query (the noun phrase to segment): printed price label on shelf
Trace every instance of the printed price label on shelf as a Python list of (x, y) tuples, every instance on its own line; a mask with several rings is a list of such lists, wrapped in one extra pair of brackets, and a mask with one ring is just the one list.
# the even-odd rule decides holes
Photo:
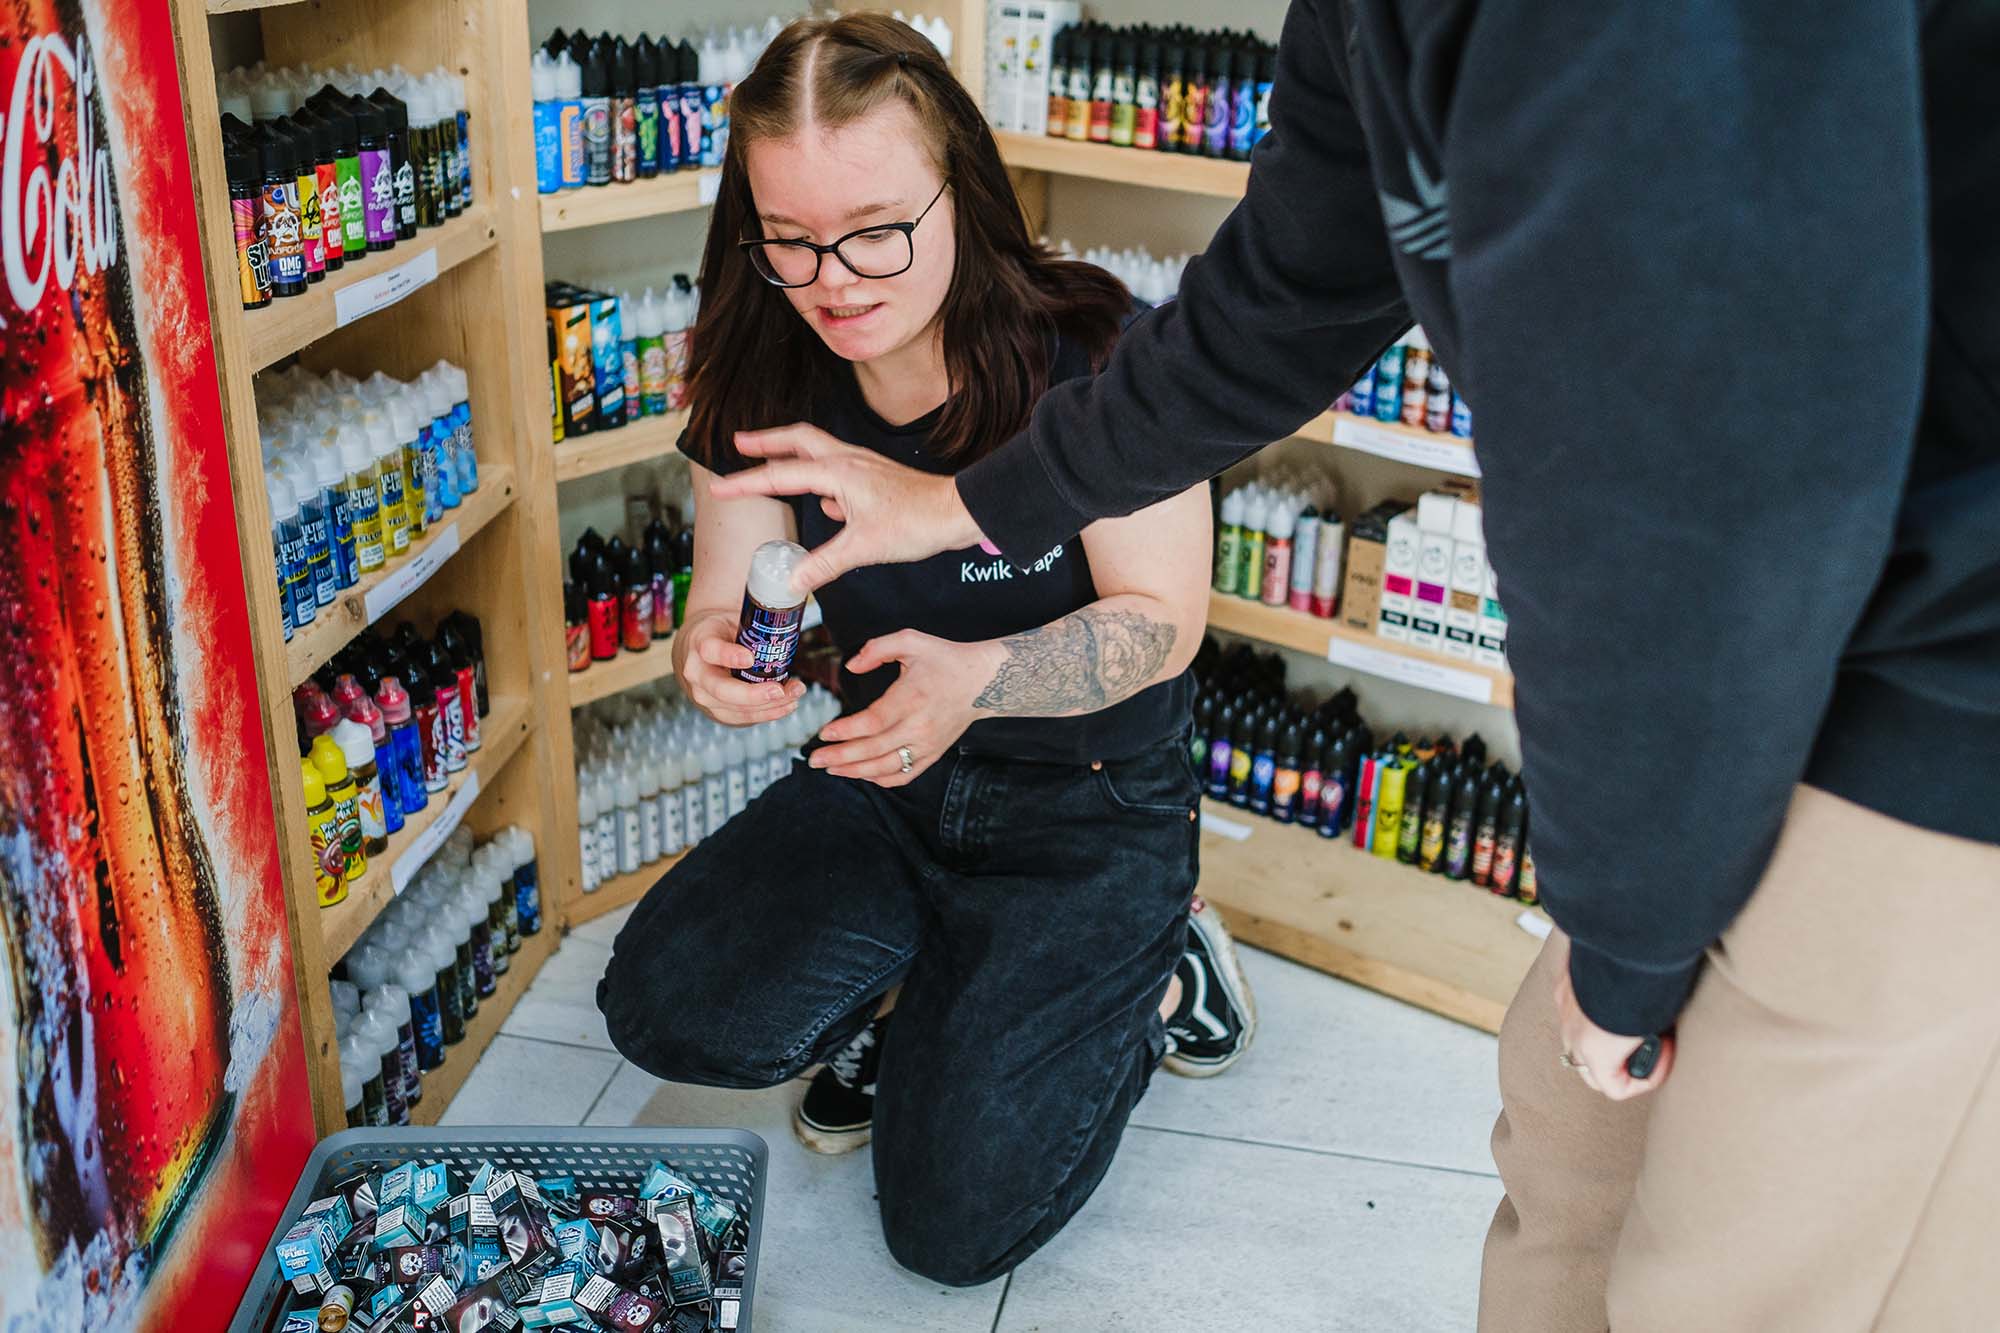
[(1479, 477), (1480, 471), (1470, 443), (1457, 437), (1393, 427), (1343, 412), (1336, 413), (1333, 434), (1334, 443), (1395, 461), (1469, 477)]
[(427, 248), (424, 252), (390, 270), (351, 285), (335, 293), (336, 327), (342, 327), (396, 303), (413, 292), (436, 280), (439, 270), (435, 248)]
[(1326, 655), (1328, 662), (1369, 674), (1479, 703), (1492, 703), (1494, 682), (1490, 677), (1445, 665), (1442, 661), (1434, 661), (1359, 644), (1338, 636), (1329, 639)]
[(1552, 932), (1553, 924), (1550, 919), (1531, 909), (1524, 909), (1515, 920), (1518, 927), (1537, 939), (1546, 940)]
[(459, 525), (455, 522), (439, 531), (421, 551), (409, 557), (386, 578), (367, 592), (364, 601), (367, 623), (372, 625), (423, 584), (460, 549)]
[(713, 205), (719, 197), (721, 178), (719, 171), (705, 171), (700, 174), (697, 184), (699, 203), (704, 206)]
[(1253, 828), (1246, 824), (1203, 810), (1200, 821), (1202, 830), (1239, 842), (1245, 841), (1253, 834)]
[(437, 819), (421, 834), (413, 845), (391, 864), (391, 876), (394, 893), (399, 896), (414, 877), (435, 854), (460, 823), (479, 793), (480, 784), (478, 771), (468, 769), (462, 784)]

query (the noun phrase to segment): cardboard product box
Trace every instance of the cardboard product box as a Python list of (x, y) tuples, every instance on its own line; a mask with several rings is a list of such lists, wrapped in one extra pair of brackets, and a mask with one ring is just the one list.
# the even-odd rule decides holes
[(1415, 606), (1416, 576), (1418, 568), (1421, 533), (1414, 515), (1406, 512), (1389, 519), (1382, 566), (1379, 616), (1376, 631), (1381, 638), (1397, 642), (1409, 643)]
[(667, 1306), (646, 1296), (620, 1287), (601, 1275), (589, 1279), (574, 1299), (577, 1306), (587, 1312), (597, 1324), (607, 1329), (627, 1330), (631, 1333), (650, 1333), (657, 1329)]
[(1487, 577), (1481, 508), (1462, 500), (1458, 503), (1454, 520), (1451, 575), (1445, 622), (1444, 654), (1457, 659), (1471, 660), (1477, 645), (1481, 605)]
[(581, 1262), (565, 1262), (546, 1272), (520, 1309), (523, 1327), (537, 1329), (588, 1323), (589, 1315), (576, 1301), (577, 1295), (594, 1276)]
[(454, 1169), (447, 1163), (438, 1162), (417, 1167), (414, 1177), (411, 1198), (428, 1216), (434, 1216), (447, 1207), (450, 1199), (457, 1193)]
[(555, 338), (560, 400), (565, 436), (570, 437), (589, 433), (597, 428), (596, 399), (596, 379), (590, 302), (579, 292), (558, 284), (548, 290), (548, 319)]
[(1021, 11), (1017, 51), (1014, 127), (1025, 134), (1043, 135), (1047, 134), (1051, 76), (1050, 61), (1055, 35), (1063, 29), (1080, 22), (1081, 6), (1071, 0), (1029, 0), (1018, 7)]
[(375, 1219), (373, 1246), (378, 1251), (394, 1248), (420, 1246), (425, 1243), (429, 1219), (412, 1203), (403, 1203), (383, 1208)]
[(1012, 0), (988, 0), (987, 18), (985, 100), (988, 120), (996, 130), (1012, 131), (1020, 128), (1016, 116), (1019, 97), (1019, 46), (1022, 4)]
[(680, 1199), (664, 1205), (654, 1219), (661, 1246), (661, 1259), (666, 1271), (671, 1293), (676, 1305), (709, 1300), (712, 1294), (712, 1279), (703, 1250), (700, 1225), (695, 1221), (692, 1200)]
[(1403, 508), (1399, 503), (1385, 502), (1356, 517), (1350, 527), (1347, 545), (1346, 570), (1340, 601), (1340, 619), (1349, 628), (1368, 633), (1377, 632), (1385, 571), (1388, 524)]
[(1453, 496), (1432, 492), (1420, 497), (1418, 508), (1418, 554), (1412, 598), (1409, 642), (1432, 653), (1442, 653), (1444, 623), (1451, 568), (1454, 526), (1458, 501)]
[(412, 1202), (414, 1198), (417, 1168), (414, 1164), (405, 1163), (381, 1174), (376, 1193), (379, 1210), (384, 1211), (400, 1205)]
[(591, 318), (591, 342), (597, 401), (597, 425), (599, 429), (610, 429), (624, 423), (627, 414), (622, 325), (617, 295), (592, 290), (589, 294)]
[(1506, 668), (1507, 617), (1499, 598), (1497, 576), (1489, 563), (1486, 570), (1485, 588), (1480, 603), (1478, 635), (1472, 659), (1478, 664), (1499, 669)]

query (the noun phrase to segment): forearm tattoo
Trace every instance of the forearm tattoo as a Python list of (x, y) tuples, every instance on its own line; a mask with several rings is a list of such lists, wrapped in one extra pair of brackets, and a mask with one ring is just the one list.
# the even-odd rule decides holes
[(1132, 611), (1086, 608), (1043, 627), (1001, 640), (1008, 656), (974, 702), (975, 709), (1007, 715), (1045, 717), (1099, 711), (1143, 690), (1158, 676), (1174, 644), (1177, 628)]

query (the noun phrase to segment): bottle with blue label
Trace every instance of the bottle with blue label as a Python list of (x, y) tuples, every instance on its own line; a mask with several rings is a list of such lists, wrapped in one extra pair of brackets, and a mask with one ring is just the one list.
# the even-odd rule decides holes
[(558, 192), (562, 187), (562, 121), (561, 104), (557, 96), (556, 67), (545, 52), (537, 51), (531, 62), (532, 119), (535, 149), (537, 193), (548, 194)]
[(753, 555), (739, 625), (738, 643), (752, 651), (753, 665), (734, 674), (751, 683), (783, 682), (789, 678), (801, 637), (806, 598), (792, 590), (792, 575), (807, 555), (805, 548), (787, 540), (771, 540), (760, 546)]
[[(518, 934), (523, 937), (535, 935), (540, 931), (543, 919), (538, 870), (533, 835), (524, 829), (512, 827), (507, 836), (514, 863), (513, 873)], [(517, 947), (510, 940), (510, 947)]]

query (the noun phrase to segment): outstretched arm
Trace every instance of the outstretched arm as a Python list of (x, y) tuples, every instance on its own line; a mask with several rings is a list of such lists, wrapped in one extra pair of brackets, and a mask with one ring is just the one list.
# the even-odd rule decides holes
[[(901, 667), (897, 682), (869, 709), (829, 724), (811, 762), (836, 774), (895, 786), (911, 780), (950, 748), (969, 726), (984, 716), (1065, 717), (1101, 711), (1184, 672), (1199, 646), (1206, 613), (1210, 519), (1206, 492), (1198, 487), (1127, 518), (1094, 523), (1081, 538), (1100, 599), (1040, 628), (988, 641), (956, 643), (908, 630), (869, 642), (847, 665), (862, 674), (895, 662)], [(909, 748), (914, 766), (903, 774), (900, 750)]]

